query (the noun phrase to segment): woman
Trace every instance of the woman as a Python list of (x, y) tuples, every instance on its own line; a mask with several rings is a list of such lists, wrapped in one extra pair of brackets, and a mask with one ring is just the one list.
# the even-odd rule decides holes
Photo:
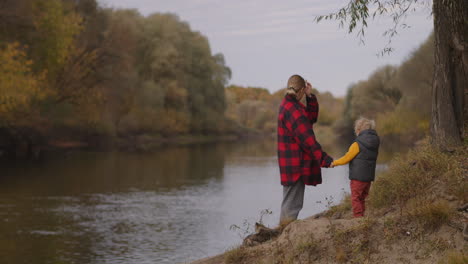
[[(313, 124), (317, 121), (319, 108), (316, 96), (312, 92), (312, 87), (300, 75), (294, 75), (289, 78), (285, 97), (282, 101), (279, 109), (278, 122), (278, 159), (281, 177), (281, 183), (283, 186), (283, 199), (281, 208), (280, 223), (288, 222), (296, 219), (303, 206), (303, 202), (305, 185), (311, 185), (315, 186), (322, 183), (321, 172), (321, 167), (329, 167), (333, 159), (324, 152), (315, 137), (313, 130)], [(299, 101), (306, 95), (307, 106), (305, 106)]]

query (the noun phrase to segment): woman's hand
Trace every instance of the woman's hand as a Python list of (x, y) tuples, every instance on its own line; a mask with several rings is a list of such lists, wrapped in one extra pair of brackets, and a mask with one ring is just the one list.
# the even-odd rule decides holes
[(307, 80), (306, 82), (305, 93), (307, 96), (311, 96), (312, 94), (312, 86)]

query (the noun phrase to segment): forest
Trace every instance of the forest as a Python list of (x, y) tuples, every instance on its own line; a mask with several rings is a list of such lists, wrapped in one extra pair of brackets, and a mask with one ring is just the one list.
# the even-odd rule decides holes
[(89, 144), (146, 134), (165, 136), (184, 134), (218, 134), (235, 129), (223, 116), (226, 107), (224, 88), (230, 77), (230, 70), (225, 64), (223, 54), (212, 54), (207, 38), (200, 33), (192, 30), (188, 24), (172, 14), (154, 14), (144, 17), (135, 10), (113, 10), (99, 7), (95, 0), (27, 0), (21, 1), (8, 0), (0, 2), (0, 109), (1, 145), (5, 148), (11, 147), (31, 151), (37, 146), (53, 142), (57, 144)]
[[(229, 135), (236, 137), (247, 135), (275, 135), (277, 108), (284, 94), (284, 89), (271, 94), (267, 88), (227, 86), (231, 73), (222, 54), (212, 54), (208, 39), (174, 14), (154, 14), (143, 16), (135, 10), (102, 8), (93, 0), (5, 0), (0, 3), (0, 145), (2, 155), (36, 157), (46, 147), (114, 147), (130, 149), (143, 145), (145, 149), (171, 138), (194, 136), (213, 137)], [(433, 35), (398, 66), (389, 65), (378, 69), (367, 79), (349, 86), (346, 98), (336, 98), (331, 93), (315, 91), (320, 103), (319, 121), (316, 127), (319, 140), (329, 144), (339, 138), (343, 143), (353, 139), (353, 121), (361, 115), (376, 119), (378, 130), (383, 139), (383, 146), (410, 146), (426, 135), (429, 129), (430, 107), (430, 93), (433, 70)]]

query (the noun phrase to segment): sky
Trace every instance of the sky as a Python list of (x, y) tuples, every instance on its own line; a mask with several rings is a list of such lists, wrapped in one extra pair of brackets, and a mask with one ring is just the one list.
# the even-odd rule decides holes
[(355, 33), (348, 34), (346, 28), (339, 28), (338, 21), (322, 22), (318, 24), (314, 22), (315, 16), (330, 13), (345, 5), (349, 0), (175, 0), (97, 0), (103, 7), (136, 9), (145, 16), (157, 12), (177, 14), (182, 21), (188, 22), (194, 31), (199, 31), (209, 39), (212, 52), (224, 54), (227, 66), (232, 70), (231, 84), (266, 88), (273, 92), (285, 87), (288, 79), (292, 74), (300, 74), (321, 92), (328, 91), (337, 96), (344, 96), (348, 87), (357, 81), (367, 79), (377, 68), (388, 64), (397, 65), (402, 62), (427, 39), (433, 28), (432, 19), (429, 8), (421, 8), (407, 16), (405, 22), (409, 27), (399, 30), (399, 34), (393, 38), (391, 46), (394, 50), (390, 55), (378, 56), (389, 40), (381, 34), (392, 26), (392, 19), (383, 17), (379, 17), (370, 22), (364, 39), (366, 44), (361, 43)]

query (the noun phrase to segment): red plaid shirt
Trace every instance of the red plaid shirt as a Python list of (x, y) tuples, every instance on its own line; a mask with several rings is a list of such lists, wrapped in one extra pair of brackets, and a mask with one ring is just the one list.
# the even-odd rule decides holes
[(329, 167), (333, 159), (324, 152), (315, 137), (313, 130), (313, 123), (317, 122), (319, 108), (316, 96), (307, 97), (307, 107), (292, 96), (286, 95), (280, 106), (278, 118), (278, 159), (281, 177), (281, 184), (285, 186), (291, 185), (301, 178), (306, 185), (316, 185), (322, 183), (321, 171), (321, 167)]

